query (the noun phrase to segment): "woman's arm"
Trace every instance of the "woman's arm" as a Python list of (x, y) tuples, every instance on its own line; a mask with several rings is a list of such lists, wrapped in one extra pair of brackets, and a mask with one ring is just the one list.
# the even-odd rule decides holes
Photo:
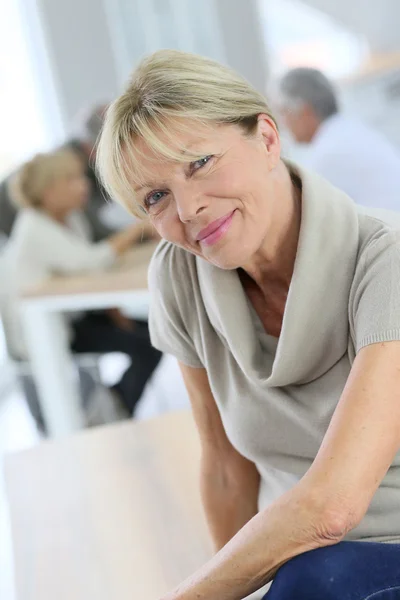
[(120, 255), (127, 251), (131, 246), (139, 241), (147, 235), (152, 236), (154, 231), (153, 226), (149, 223), (144, 221), (140, 221), (134, 223), (125, 229), (109, 237), (106, 241), (110, 244), (116, 255)]
[(227, 438), (217, 407), (210, 388), (206, 371), (201, 368), (194, 368), (180, 364), (184, 380), (191, 402), (196, 423), (200, 434), (202, 450), (201, 469), (201, 491), (203, 504), (216, 551), (220, 550), (257, 512), (259, 481), (259, 475), (255, 466), (237, 452)]
[(272, 578), (278, 568), (291, 558), (308, 550), (337, 543), (362, 520), (375, 493), (399, 449), (400, 443), (400, 341), (367, 346), (357, 355), (346, 386), (318, 454), (312, 466), (301, 481), (268, 508), (252, 518), (216, 556), (163, 600), (238, 600), (258, 589)]
[(35, 252), (40, 255), (42, 263), (48, 265), (55, 273), (66, 274), (80, 273), (105, 268), (111, 265), (115, 260), (117, 255), (121, 254), (127, 250), (144, 235), (149, 231), (149, 225), (139, 222), (114, 235), (106, 241), (92, 243), (80, 238), (73, 232), (63, 225), (56, 223), (44, 226), (39, 222), (41, 226), (34, 228), (31, 232), (32, 238), (31, 242)]

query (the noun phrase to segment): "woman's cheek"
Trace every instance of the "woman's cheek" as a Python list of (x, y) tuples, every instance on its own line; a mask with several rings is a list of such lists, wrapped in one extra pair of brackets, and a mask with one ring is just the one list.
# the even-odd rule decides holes
[(171, 218), (167, 213), (161, 213), (153, 219), (153, 224), (158, 233), (162, 238), (175, 243), (178, 242), (180, 226), (179, 223), (174, 222), (175, 220)]

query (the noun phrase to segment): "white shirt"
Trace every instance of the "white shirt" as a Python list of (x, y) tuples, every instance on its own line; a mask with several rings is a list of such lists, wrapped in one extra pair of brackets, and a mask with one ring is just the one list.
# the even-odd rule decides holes
[[(88, 228), (83, 213), (71, 213), (65, 226), (38, 210), (32, 209), (24, 209), (19, 213), (10, 238), (6, 246), (4, 258), (4, 274), (2, 278), (3, 297), (2, 308), (2, 316), (6, 326), (7, 341), (13, 354), (23, 357), (26, 353), (21, 327), (18, 303), (21, 294), (27, 289), (40, 284), (55, 275), (69, 275), (107, 268), (115, 261), (115, 254), (110, 244), (106, 241), (95, 244), (91, 242)], [(67, 319), (66, 321), (66, 334), (68, 335)]]
[(400, 152), (378, 132), (357, 120), (341, 114), (337, 114), (323, 122), (309, 147), (309, 151), (302, 162), (310, 169), (321, 175), (337, 187), (345, 192), (358, 204), (366, 206), (400, 211)]

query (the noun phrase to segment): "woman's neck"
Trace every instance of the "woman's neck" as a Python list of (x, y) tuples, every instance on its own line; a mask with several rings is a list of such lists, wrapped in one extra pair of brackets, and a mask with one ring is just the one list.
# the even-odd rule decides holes
[(294, 174), (290, 174), (287, 170), (287, 177), (284, 182), (280, 205), (279, 217), (274, 225), (275, 239), (270, 236), (262, 248), (256, 253), (251, 263), (244, 268), (245, 272), (257, 285), (261, 291), (271, 287), (271, 283), (275, 287), (288, 290), (293, 274), (298, 245), (301, 219), (301, 180)]

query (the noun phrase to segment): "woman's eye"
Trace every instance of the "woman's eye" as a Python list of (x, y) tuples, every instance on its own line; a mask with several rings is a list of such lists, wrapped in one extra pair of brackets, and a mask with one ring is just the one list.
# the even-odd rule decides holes
[(197, 171), (206, 165), (210, 160), (213, 156), (214, 155), (209, 155), (204, 157), (203, 157), (191, 163), (190, 164), (190, 169), (191, 173)]
[(145, 201), (145, 206), (148, 207), (154, 206), (156, 204), (166, 195), (166, 192), (160, 191), (154, 191), (156, 192), (152, 192), (146, 196)]

